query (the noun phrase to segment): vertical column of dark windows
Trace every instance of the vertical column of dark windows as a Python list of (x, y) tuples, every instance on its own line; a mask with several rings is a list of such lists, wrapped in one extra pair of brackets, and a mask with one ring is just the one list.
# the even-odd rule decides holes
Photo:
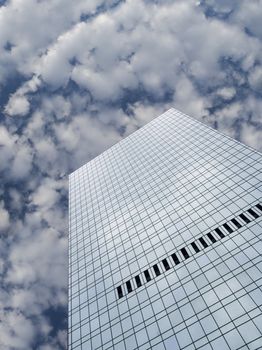
[(185, 259), (188, 259), (190, 257), (186, 249), (187, 248), (183, 248), (182, 247), (181, 252)]
[(239, 215), (242, 220), (246, 223), (250, 223), (250, 219), (245, 215), (243, 213)]
[(207, 235), (211, 242), (214, 243), (216, 242), (216, 240), (214, 236), (210, 233), (207, 234)]
[(153, 265), (154, 273), (155, 271), (156, 276), (159, 276), (161, 273), (157, 264)]
[(151, 278), (150, 274), (148, 270), (145, 270), (144, 273), (147, 283), (148, 282), (152, 279)]
[(118, 297), (121, 298), (123, 297), (123, 294), (122, 287), (120, 286), (117, 287)]
[(259, 217), (259, 215), (252, 209), (248, 209), (248, 211), (255, 219)]
[(233, 229), (226, 223), (224, 223), (223, 226), (229, 233), (232, 233), (233, 231)]
[(200, 250), (198, 247), (195, 242), (192, 242), (191, 244), (196, 253), (198, 253)]
[(216, 228), (215, 230), (218, 235), (221, 239), (225, 237), (224, 233), (219, 229), (221, 228)]
[(231, 221), (238, 229), (242, 227), (242, 226), (234, 217)]
[(142, 286), (142, 283), (139, 275), (135, 276), (135, 278), (136, 284), (138, 288)]
[(173, 253), (171, 256), (176, 266), (177, 265), (180, 263), (180, 262), (178, 258), (176, 253)]
[(205, 241), (203, 237), (199, 238), (199, 240), (200, 242), (204, 248), (207, 248), (208, 246), (207, 242)]
[(126, 284), (128, 293), (131, 293), (133, 289), (132, 288), (131, 282), (129, 281), (127, 281)]
[(162, 263), (166, 271), (168, 271), (170, 268), (170, 266), (167, 260), (168, 259), (164, 259), (163, 258)]
[(262, 205), (260, 205), (259, 202), (256, 206), (262, 213)]

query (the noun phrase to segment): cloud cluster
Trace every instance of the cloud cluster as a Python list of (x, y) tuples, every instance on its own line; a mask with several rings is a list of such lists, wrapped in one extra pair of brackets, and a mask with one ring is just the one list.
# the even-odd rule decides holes
[(67, 249), (67, 174), (172, 106), (200, 119), (255, 148), (262, 150), (261, 95), (262, 91), (261, 38), (260, 16), (262, 7), (262, 0), (241, 1), (225, 1), (207, 0), (197, 1), (96, 0), (72, 2), (68, 0), (10, 0), (0, 7), (0, 91), (4, 93), (0, 99), (2, 125), (0, 129), (0, 169), (2, 181), (0, 208), (1, 260), (0, 269), (3, 281), (0, 291), (1, 308), (0, 340), (0, 349), (66, 349)]
[(4, 208), (4, 204), (2, 201), (0, 204), (0, 232), (2, 232), (6, 230), (9, 227), (10, 223), (9, 219), (10, 219), (8, 211)]

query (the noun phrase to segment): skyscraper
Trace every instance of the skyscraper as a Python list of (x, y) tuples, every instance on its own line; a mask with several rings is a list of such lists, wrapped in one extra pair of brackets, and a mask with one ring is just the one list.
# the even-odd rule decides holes
[(262, 156), (258, 152), (175, 110), (171, 109), (97, 157), (70, 175), (70, 185), (69, 324), (69, 350), (108, 349), (120, 350), (147, 349), (160, 350), (197, 349), (205, 350), (250, 349), (262, 349), (262, 223), (261, 184)]

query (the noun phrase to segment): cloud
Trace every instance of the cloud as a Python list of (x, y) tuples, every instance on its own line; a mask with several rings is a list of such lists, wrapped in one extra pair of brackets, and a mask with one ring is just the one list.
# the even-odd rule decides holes
[[(65, 297), (62, 292), (63, 287), (65, 287), (67, 272), (64, 268), (64, 259), (63, 255), (67, 245), (66, 238), (60, 238), (58, 232), (51, 228), (44, 229), (38, 226), (36, 227), (37, 233), (20, 242), (11, 249), (10, 257), (12, 262), (12, 266), (8, 273), (7, 280), (10, 283), (27, 286), (37, 283), (40, 285), (33, 287), (39, 292), (42, 299), (39, 300), (35, 298), (32, 307), (34, 307), (34, 303), (44, 304), (45, 307), (52, 297), (53, 299), (52, 304), (63, 302), (65, 301)], [(53, 293), (52, 288), (53, 287), (61, 288), (61, 290), (57, 289), (56, 293)], [(48, 282), (48, 287), (42, 282)], [(39, 287), (43, 288), (42, 293)]]
[(236, 93), (236, 89), (233, 87), (225, 87), (221, 88), (216, 91), (217, 95), (221, 97), (225, 100), (229, 100), (233, 98), (234, 97)]
[(5, 109), (5, 112), (11, 116), (21, 115), (22, 116), (26, 115), (29, 111), (30, 106), (29, 102), (26, 98), (25, 96), (13, 95), (9, 100), (7, 105)]
[[(68, 160), (73, 168), (85, 163), (86, 157), (93, 158), (98, 152), (100, 153), (121, 139), (120, 136), (113, 126), (96, 118), (93, 118), (85, 114), (77, 115), (73, 117), (71, 122), (58, 124), (54, 126), (54, 130), (58, 144), (63, 155), (65, 150), (69, 155), (74, 154), (75, 159), (68, 159)], [(110, 111), (105, 110), (99, 112), (105, 114), (110, 113)], [(102, 114), (101, 118), (103, 118)]]
[(10, 96), (7, 104), (4, 109), (4, 111), (7, 115), (12, 116), (23, 116), (27, 115), (30, 109), (29, 94), (32, 93), (36, 92), (40, 84), (40, 79), (35, 76), (33, 76), (31, 80), (26, 81), (20, 88), (18, 88), (16, 92)]
[[(259, 129), (255, 126), (254, 125), (244, 124), (242, 129), (242, 133), (241, 138), (243, 141), (245, 143), (256, 149), (257, 148), (261, 151), (262, 151), (262, 134), (261, 129)], [(258, 148), (257, 145), (260, 145), (260, 148)]]
[[(92, 12), (96, 10), (97, 6), (103, 4), (103, 1), (92, 1), (87, 2), (82, 0), (78, 1), (73, 7), (69, 0), (62, 1), (60, 0), (42, 1), (28, 0), (22, 1), (18, 0), (14, 0), (9, 2), (4, 6), (0, 8), (0, 45), (1, 49), (0, 54), (0, 76), (6, 77), (7, 73), (14, 67), (23, 74), (30, 74), (35, 68), (37, 58), (46, 51), (50, 44), (58, 38), (60, 34), (67, 30), (79, 20), (82, 14)], [(5, 49), (8, 42), (11, 49), (7, 50)], [(4, 71), (8, 68), (7, 72)]]
[(53, 207), (57, 201), (59, 196), (58, 195), (57, 189), (59, 189), (59, 183), (50, 179), (47, 179), (41, 183), (40, 187), (38, 187), (36, 192), (31, 196), (31, 200), (34, 205), (39, 206), (44, 208), (49, 207)]
[[(0, 347), (4, 349), (66, 349), (66, 323), (62, 316), (58, 321), (58, 308), (67, 309), (67, 174), (171, 107), (175, 107), (216, 127), (221, 131), (257, 149), (261, 149), (261, 61), (261, 28), (260, 23), (261, 1), (166, 1), (129, 0), (125, 1), (81, 0), (74, 3), (68, 0), (37, 1), (33, 0), (11, 0), (0, 8), (0, 86), (8, 101), (2, 100), (0, 135), (0, 170), (2, 180), (0, 214), (0, 228), (5, 234), (0, 246), (2, 261), (0, 268), (3, 275), (3, 281), (0, 296), (5, 321), (0, 324)], [(12, 81), (18, 75), (20, 80)]]
[(71, 105), (70, 101), (66, 99), (61, 95), (54, 95), (54, 96), (43, 99), (43, 101), (42, 110), (47, 114), (54, 114), (56, 118), (56, 119), (60, 120), (69, 117), (71, 110)]
[(17, 134), (13, 133), (9, 133), (5, 127), (0, 127), (0, 145), (1, 149), (0, 156), (0, 171), (9, 170), (8, 175), (8, 180), (13, 179), (21, 179), (28, 175), (31, 169), (33, 157), (32, 150), (28, 142), (22, 137), (19, 139)]
[(31, 147), (27, 144), (23, 143), (21, 148), (18, 148), (14, 158), (11, 170), (11, 176), (12, 176), (16, 179), (21, 179), (28, 175), (31, 169), (33, 156)]
[(239, 6), (238, 7), (233, 16), (232, 20), (234, 21), (240, 26), (244, 29), (246, 29), (250, 34), (255, 36), (261, 39), (262, 37), (262, 29), (260, 23), (259, 25), (262, 14), (262, 2), (261, 0), (257, 0), (255, 1), (241, 1), (241, 5)]
[(198, 94), (197, 90), (194, 87), (191, 81), (187, 77), (183, 76), (178, 82), (176, 86), (176, 89), (174, 99), (178, 108), (183, 110), (190, 115), (194, 115), (196, 117), (201, 117), (208, 106), (208, 101), (204, 98)]
[(10, 219), (8, 211), (5, 209), (3, 201), (1, 201), (0, 204), (0, 232), (2, 232), (4, 231), (9, 227), (10, 223)]
[(0, 312), (1, 318), (0, 328), (1, 340), (1, 346), (3, 350), (18, 349), (25, 349), (31, 346), (32, 341), (34, 337), (34, 327), (32, 321), (28, 318), (26, 318), (23, 314), (18, 311)]
[(252, 70), (251, 71), (249, 75), (249, 80), (248, 78), (251, 88), (254, 89), (256, 91), (261, 93), (262, 89), (262, 68), (261, 66), (257, 66)]
[(9, 132), (5, 126), (1, 126), (0, 129), (0, 146), (1, 150), (0, 155), (0, 170), (5, 170), (7, 165), (10, 162), (14, 155), (15, 151), (15, 147), (18, 137), (17, 135), (13, 135)]

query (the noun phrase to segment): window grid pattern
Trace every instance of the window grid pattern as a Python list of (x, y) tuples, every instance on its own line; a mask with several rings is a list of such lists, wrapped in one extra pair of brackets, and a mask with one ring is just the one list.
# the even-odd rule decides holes
[[(231, 139), (175, 110), (171, 109), (70, 175), (69, 207), (70, 217), (69, 291), (69, 350), (90, 349), (169, 349), (258, 349), (262, 343), (262, 298), (261, 217), (255, 219), (248, 210), (252, 208), (258, 215), (260, 208), (255, 206), (261, 198), (261, 181), (262, 159), (261, 154)], [(190, 259), (184, 259), (184, 263), (169, 269), (162, 263), (157, 265), (161, 273), (154, 279), (156, 261), (161, 261), (197, 240), (200, 249), (198, 253), (191, 247)], [(225, 227), (220, 228), (226, 237), (205, 249), (201, 247), (199, 239), (206, 236), (212, 227), (219, 227), (236, 217), (242, 226), (229, 233)], [(116, 287), (136, 275), (140, 276), (141, 287), (129, 294), (127, 298), (116, 299)], [(251, 223), (245, 222), (239, 215), (244, 213)], [(149, 268), (150, 279), (143, 274)], [(170, 268), (173, 261), (168, 258)]]
[[(225, 238), (227, 234), (231, 234), (231, 233), (249, 223), (253, 220), (258, 219), (262, 212), (262, 206), (259, 202), (254, 208), (250, 208), (246, 213), (242, 213), (236, 218), (231, 219), (229, 222), (225, 223), (220, 227), (218, 227), (213, 230), (205, 235), (205, 237), (199, 237), (198, 240), (192, 242), (186, 247), (181, 248), (180, 251), (173, 252), (168, 258), (164, 258), (161, 262), (156, 263), (150, 268), (143, 271), (142, 275), (136, 275), (133, 280), (134, 281), (128, 280), (124, 284), (117, 287), (117, 296), (119, 299), (123, 297), (124, 290), (129, 293), (142, 286), (141, 279), (144, 283), (149, 282), (154, 278), (158, 277), (164, 272), (169, 270), (172, 265), (176, 266), (194, 254), (199, 253), (203, 249), (207, 248), (221, 239)], [(144, 274), (145, 279), (142, 277)], [(160, 268), (162, 263), (162, 269)], [(169, 263), (171, 260), (171, 264)]]

